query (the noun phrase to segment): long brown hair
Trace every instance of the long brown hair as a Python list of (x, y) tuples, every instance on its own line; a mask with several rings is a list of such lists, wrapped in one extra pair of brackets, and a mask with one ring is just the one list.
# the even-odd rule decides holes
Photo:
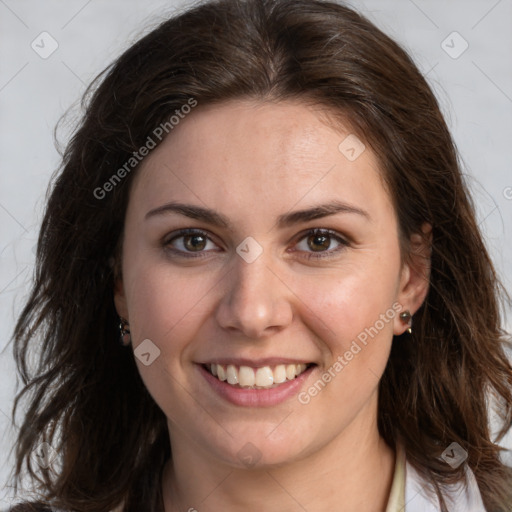
[[(423, 307), (415, 314), (413, 336), (395, 336), (388, 364), (379, 385), (378, 427), (389, 446), (403, 442), (409, 462), (429, 481), (447, 511), (441, 492), (443, 484), (464, 479), (463, 466), (453, 469), (438, 457), (453, 441), (468, 451), (467, 463), (474, 473), (488, 511), (507, 512), (512, 501), (512, 472), (500, 460), (499, 440), (512, 425), (512, 369), (503, 348), (509, 342), (501, 328), (500, 303), (506, 297), (481, 238), (470, 196), (461, 175), (456, 149), (432, 91), (406, 52), (361, 15), (340, 4), (318, 0), (217, 0), (200, 4), (162, 23), (130, 48), (93, 81), (84, 98), (85, 113), (64, 154), (62, 165), (50, 191), (38, 243), (34, 285), (14, 331), (14, 353), (25, 386), (16, 397), (13, 418), (24, 399), (28, 404), (16, 444), (15, 481), (19, 482), (25, 466), (45, 500), (60, 508), (83, 511), (108, 511), (125, 501), (125, 511), (154, 509), (159, 491), (158, 471), (171, 455), (165, 416), (145, 389), (131, 352), (119, 344), (118, 318), (113, 303), (114, 272), (111, 258), (118, 258), (131, 181), (137, 170), (136, 164), (108, 187), (104, 186), (165, 122), (192, 98), (199, 106), (245, 98), (274, 101), (297, 99), (325, 107), (332, 117), (348, 121), (358, 136), (376, 152), (398, 216), (401, 239), (407, 241), (426, 221), (433, 226), (430, 290)], [(58, 468), (33, 468), (30, 456), (37, 445), (45, 440), (60, 454)], [(487, 398), (494, 398), (504, 421), (498, 438), (491, 439)], [(37, 366), (30, 368), (29, 357), (38, 352)], [(403, 243), (404, 258), (410, 249)]]

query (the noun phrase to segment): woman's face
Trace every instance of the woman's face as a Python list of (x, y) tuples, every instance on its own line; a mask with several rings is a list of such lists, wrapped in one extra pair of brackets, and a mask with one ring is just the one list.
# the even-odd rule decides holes
[(323, 122), (318, 112), (300, 103), (258, 103), (247, 100), (196, 109), (176, 126), (169, 137), (146, 157), (133, 183), (125, 223), (122, 266), (123, 278), (118, 284), (115, 298), (118, 312), (129, 320), (136, 362), (147, 389), (168, 418), (173, 454), (190, 450), (214, 461), (238, 467), (292, 462), (334, 445), (344, 436), (359, 438), (376, 431), (377, 387), (389, 355), (393, 334), (400, 334), (408, 327), (398, 318), (400, 309), (415, 311), (423, 299), (426, 288), (407, 265), (401, 266), (397, 222), (391, 200), (383, 185), (375, 155), (347, 130), (335, 130)]

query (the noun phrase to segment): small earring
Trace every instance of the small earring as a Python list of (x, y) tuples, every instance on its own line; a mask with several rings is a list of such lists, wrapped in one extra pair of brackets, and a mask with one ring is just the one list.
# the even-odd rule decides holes
[(128, 346), (131, 342), (131, 335), (128, 321), (122, 317), (118, 317), (120, 318), (119, 328), (120, 332), (120, 343), (124, 346)]
[(412, 332), (412, 316), (409, 310), (403, 311), (405, 312), (400, 313), (400, 319), (409, 326), (407, 330), (407, 331), (410, 335)]

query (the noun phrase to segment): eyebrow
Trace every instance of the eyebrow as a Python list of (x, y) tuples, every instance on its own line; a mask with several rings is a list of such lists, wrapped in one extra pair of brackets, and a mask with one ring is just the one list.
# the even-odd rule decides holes
[[(277, 222), (278, 228), (285, 228), (297, 224), (341, 213), (356, 214), (362, 216), (368, 220), (372, 220), (368, 212), (352, 205), (336, 200), (328, 203), (317, 205), (310, 208), (286, 213), (279, 216)], [(232, 229), (231, 223), (227, 217), (214, 210), (196, 205), (186, 204), (175, 202), (170, 202), (151, 210), (145, 215), (145, 219), (170, 213), (176, 213), (190, 218), (199, 220), (220, 228)]]

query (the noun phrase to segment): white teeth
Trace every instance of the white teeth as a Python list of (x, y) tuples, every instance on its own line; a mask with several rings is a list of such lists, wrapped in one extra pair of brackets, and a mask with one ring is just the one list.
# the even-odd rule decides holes
[(256, 386), (263, 387), (267, 387), (271, 386), (274, 382), (273, 373), (271, 367), (265, 366), (267, 367), (258, 368), (256, 372), (255, 381)]
[(274, 367), (267, 366), (258, 368), (254, 368), (247, 366), (243, 366), (227, 365), (227, 367), (214, 363), (209, 365), (210, 373), (222, 381), (226, 381), (230, 384), (237, 387), (254, 388), (269, 388), (279, 384), (283, 383), (287, 380), (292, 380), (306, 370), (307, 364), (281, 364)]
[(250, 387), (255, 385), (255, 375), (254, 370), (250, 367), (245, 366), (241, 366), (239, 372), (239, 382), (240, 386), (245, 387)]
[(226, 373), (224, 367), (220, 365), (215, 365), (217, 369), (217, 377), (222, 381), (226, 381)]
[(290, 365), (286, 365), (286, 376), (288, 380), (292, 380), (296, 375), (296, 365), (288, 364)]
[(228, 383), (232, 385), (237, 384), (238, 384), (238, 373), (236, 367), (232, 365), (228, 365), (227, 368), (226, 372), (227, 378)]
[(282, 383), (286, 381), (286, 369), (285, 365), (280, 365), (276, 366), (273, 373), (274, 373), (274, 382), (277, 383)]

